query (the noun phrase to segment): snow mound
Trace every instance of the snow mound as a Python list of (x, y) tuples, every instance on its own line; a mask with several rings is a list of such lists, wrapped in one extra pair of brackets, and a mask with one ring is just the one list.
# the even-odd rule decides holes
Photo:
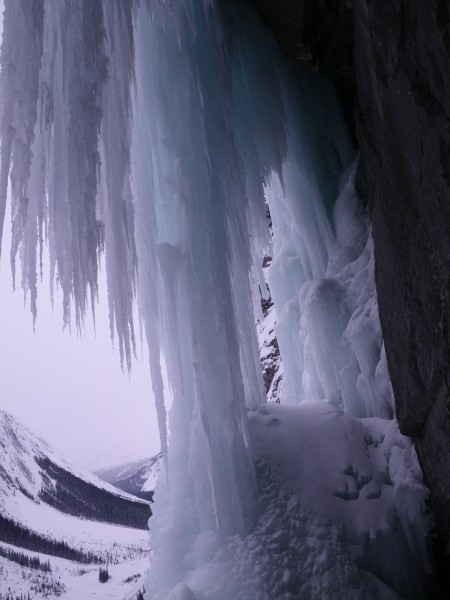
[[(427, 544), (425, 503), (428, 496), (411, 441), (400, 434), (396, 421), (377, 418), (355, 419), (328, 403), (306, 401), (298, 406), (285, 406), (273, 403), (265, 405), (249, 416), (251, 445), (255, 461), (259, 492), (256, 523), (248, 535), (230, 537), (225, 541), (212, 532), (199, 535), (186, 559), (188, 574), (184, 582), (197, 599), (206, 600), (308, 600), (317, 598), (343, 600), (395, 600), (431, 597), (433, 592), (427, 577), (421, 578), (421, 573), (431, 573)], [(179, 588), (174, 588), (173, 597), (178, 599)]]
[(281, 484), (288, 484), (292, 491), (291, 504), (301, 501), (322, 516), (343, 522), (347, 527), (357, 532), (365, 532), (389, 527), (394, 500), (405, 486), (415, 498), (419, 508), (429, 494), (423, 483), (411, 441), (400, 434), (396, 421), (377, 418), (355, 419), (327, 402), (305, 402), (297, 406), (264, 406), (249, 419), (253, 449), (256, 458), (268, 461), (273, 474)]

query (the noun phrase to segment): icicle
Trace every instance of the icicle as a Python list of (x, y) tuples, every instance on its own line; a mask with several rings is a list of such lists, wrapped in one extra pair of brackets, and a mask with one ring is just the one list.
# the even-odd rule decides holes
[(28, 189), (32, 157), (31, 147), (34, 137), (34, 129), (37, 118), (37, 108), (39, 89), (39, 73), (43, 49), (44, 0), (33, 2), (23, 0), (19, 2), (9, 1), (5, 3), (4, 21), (15, 25), (4, 27), (1, 57), (0, 101), (1, 127), (0, 203), (0, 250), (5, 213), (9, 177), (11, 174), (12, 210), (12, 237), (11, 260), (13, 276), (15, 280), (15, 258), (25, 227), (29, 202)]
[(101, 156), (102, 160), (101, 173), (105, 188), (102, 192), (99, 210), (101, 220), (105, 228), (106, 263), (111, 337), (114, 338), (114, 332), (117, 328), (121, 364), (125, 360), (129, 372), (131, 368), (131, 356), (135, 351), (135, 338), (133, 320), (133, 301), (135, 293), (135, 278), (137, 267), (134, 227), (134, 203), (132, 198), (130, 177), (131, 117), (131, 87), (134, 76), (134, 43), (132, 27), (132, 2), (124, 3), (119, 0), (106, 0), (104, 7), (106, 34), (106, 51), (109, 58), (109, 76), (103, 95), (102, 109), (103, 115), (101, 132), (102, 140)]

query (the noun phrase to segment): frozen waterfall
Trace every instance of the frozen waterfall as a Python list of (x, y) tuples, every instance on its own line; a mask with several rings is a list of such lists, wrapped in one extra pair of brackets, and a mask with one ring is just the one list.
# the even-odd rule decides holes
[[(353, 188), (356, 159), (332, 84), (317, 74), (300, 74), (283, 57), (251, 6), (237, 0), (5, 0), (4, 31), (1, 58), (1, 133), (0, 222), (2, 226), (9, 192), (11, 200), (12, 235), (11, 264), (20, 263), (22, 286), (37, 317), (36, 283), (49, 249), (51, 281), (63, 290), (64, 320), (80, 328), (89, 306), (95, 309), (99, 256), (105, 252), (111, 336), (117, 340), (124, 368), (131, 368), (135, 343), (134, 302), (147, 340), (165, 468), (158, 484), (151, 536), (154, 553), (148, 598), (197, 600), (330, 598), (423, 598), (430, 568), (427, 543), (426, 492), (412, 443), (398, 432), (378, 316), (369, 218)], [(261, 267), (265, 255), (273, 256), (268, 280), (277, 315), (277, 332), (284, 369), (282, 406), (266, 405), (255, 324), (260, 315), (260, 289), (266, 289)], [(266, 203), (273, 219), (273, 237), (266, 221)], [(165, 389), (162, 368), (167, 371), (169, 387)]]

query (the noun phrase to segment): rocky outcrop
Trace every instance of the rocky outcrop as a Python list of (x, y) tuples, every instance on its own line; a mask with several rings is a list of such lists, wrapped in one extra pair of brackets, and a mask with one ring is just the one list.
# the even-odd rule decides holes
[(282, 388), (283, 370), (278, 342), (275, 332), (276, 316), (274, 305), (270, 304), (265, 311), (263, 306), (263, 318), (257, 322), (257, 328), (262, 370), (266, 394), (268, 402), (280, 402), (280, 396)]
[[(401, 430), (415, 439), (425, 476), (432, 492), (441, 556), (448, 560), (450, 553), (450, 356), (449, 348), (450, 266), (450, 10), (447, 0), (400, 0), (393, 2), (386, 0), (298, 0), (253, 0), (280, 41), (281, 49), (305, 68), (321, 68), (337, 82), (346, 106), (352, 112), (360, 153), (358, 189), (371, 210), (376, 261), (376, 280), (381, 320), (389, 368)], [(354, 81), (356, 94), (351, 94)]]
[[(262, 371), (267, 401), (279, 403), (282, 389), (282, 383), (284, 371), (281, 358), (278, 342), (275, 331), (276, 327), (277, 317), (273, 301), (270, 292), (267, 274), (268, 268), (272, 262), (272, 256), (266, 255), (262, 263), (262, 269), (265, 282), (265, 294), (263, 294), (260, 287), (262, 316), (256, 323)], [(269, 208), (267, 205), (266, 210), (267, 219), (270, 231), (272, 236), (272, 222)]]

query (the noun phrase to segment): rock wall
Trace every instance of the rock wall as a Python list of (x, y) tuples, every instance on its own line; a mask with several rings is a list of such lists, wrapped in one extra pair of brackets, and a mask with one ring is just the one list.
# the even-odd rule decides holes
[(395, 2), (364, 0), (354, 4), (355, 71), (359, 100), (358, 133), (361, 155), (358, 186), (371, 208), (376, 261), (376, 280), (380, 312), (390, 374), (396, 400), (397, 416), (402, 432), (415, 438), (425, 477), (432, 491), (438, 529), (449, 556), (450, 524), (450, 361), (449, 342), (450, 286), (450, 15), (448, 3), (417, 0)]
[[(376, 280), (380, 312), (389, 368), (401, 431), (414, 438), (426, 479), (431, 490), (436, 518), (436, 557), (448, 565), (450, 557), (450, 349), (449, 338), (450, 302), (450, 6), (446, 0), (360, 0), (352, 2), (348, 0), (252, 0), (279, 40), (283, 51), (305, 68), (320, 68), (336, 81), (345, 105), (352, 116), (360, 152), (358, 190), (371, 209), (376, 261)], [(441, 573), (447, 568), (442, 564)]]

